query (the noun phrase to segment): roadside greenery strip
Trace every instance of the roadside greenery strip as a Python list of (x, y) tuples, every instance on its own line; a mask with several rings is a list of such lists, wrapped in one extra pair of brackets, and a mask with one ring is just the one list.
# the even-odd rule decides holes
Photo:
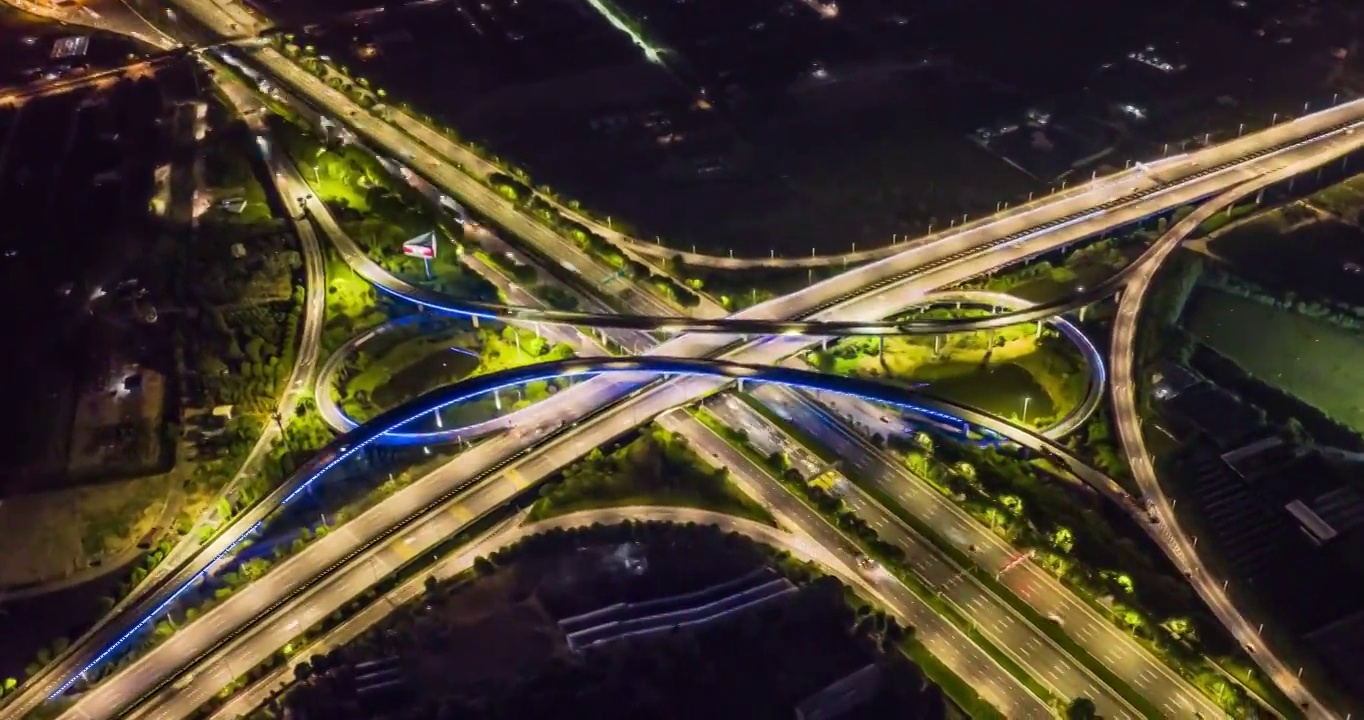
[(984, 699), (973, 687), (940, 661), (915, 637), (909, 637), (900, 642), (900, 648), (924, 673), (926, 677), (942, 688), (949, 698), (973, 720), (1006, 720), (1004, 713)]
[(904, 551), (899, 546), (882, 540), (872, 527), (845, 507), (840, 500), (803, 482), (793, 481), (753, 449), (739, 432), (730, 428), (709, 412), (703, 408), (689, 410), (693, 416), (754, 462), (804, 504), (838, 529), (864, 552), (887, 568), (920, 600), (946, 619), (1038, 698), (1055, 705), (1060, 699), (980, 632), (970, 618), (953, 605), (942, 599), (905, 564)]
[[(374, 89), (367, 78), (357, 77), (345, 66), (322, 60), (315, 46), (296, 44), (297, 37), (294, 33), (273, 34), (268, 39), (284, 56), (293, 60), (303, 69), (344, 94), (363, 108), (377, 115), (382, 115), (383, 105), (389, 98), (384, 88)], [(440, 135), (496, 169), (503, 175), (517, 178), (520, 183), (528, 188), (535, 186), (528, 173), (473, 141), (461, 138), (457, 132), (441, 123), (430, 114), (421, 112), (404, 100), (391, 105), (436, 134)], [(610, 218), (583, 208), (579, 200), (566, 198), (545, 184), (540, 184), (533, 189), (560, 209), (581, 216), (598, 225), (611, 225)], [(621, 222), (623, 233), (629, 229)]]
[[(1017, 547), (1034, 549), (1037, 565), (1045, 569), (1101, 615), (1111, 621), (1234, 716), (1243, 714), (1255, 703), (1239, 687), (1229, 684), (1209, 664), (1202, 643), (1220, 636), (1221, 629), (1180, 580), (1170, 576), (1097, 517), (1075, 511), (1060, 490), (1025, 480), (1022, 463), (987, 450), (964, 447), (946, 438), (934, 443), (930, 438), (927, 449), (899, 442), (896, 449), (910, 471), (950, 498), (977, 521), (998, 528), (998, 532)], [(1104, 595), (1113, 599), (1111, 605), (1099, 601)], [(1061, 524), (1068, 516), (1073, 527)], [(1151, 607), (1157, 602), (1164, 610)]]
[(1046, 618), (988, 573), (983, 571), (973, 559), (951, 544), (929, 525), (908, 511), (883, 490), (856, 474), (844, 473), (879, 504), (909, 526), (918, 534), (927, 539), (958, 566), (968, 569), (979, 582), (996, 596), (1002, 598), (1032, 626), (1039, 629), (1071, 656), (1079, 660), (1105, 684), (1119, 694), (1147, 717), (1159, 717), (1163, 714), (1148, 698), (1139, 693), (1127, 682), (1120, 678), (1088, 651), (1081, 647), (1056, 623)]
[[(930, 433), (919, 433), (914, 444), (894, 437), (889, 444), (908, 469), (957, 504), (978, 522), (1003, 528), (1003, 537), (1020, 549), (1034, 549), (1037, 563), (1103, 616), (1127, 633), (1235, 717), (1256, 703), (1239, 687), (1226, 681), (1211, 665), (1200, 649), (1200, 629), (1210, 634), (1218, 633), (1221, 626), (1198, 615), (1173, 615), (1158, 624), (1149, 618), (1150, 610), (1139, 608), (1138, 588), (1163, 589), (1177, 599), (1188, 594), (1181, 580), (1163, 576), (1149, 560), (1124, 560), (1128, 571), (1095, 568), (1070, 554), (1076, 549), (1135, 555), (1137, 547), (1113, 534), (1110, 527), (1091, 514), (1074, 512), (1073, 502), (1061, 495), (1061, 490), (1034, 481), (1022, 482), (1022, 463), (995, 452), (963, 445), (951, 438), (933, 438)], [(828, 463), (838, 461), (824, 445), (744, 392), (737, 396)], [(1123, 600), (1109, 607), (1097, 600), (1100, 588)], [(1204, 613), (1201, 603), (1185, 598), (1182, 606), (1185, 613)], [(1059, 518), (1073, 514), (1075, 527), (1061, 526)], [(1006, 464), (1016, 463), (1008, 475), (1003, 473)], [(952, 454), (955, 459), (943, 459), (938, 453)], [(1055, 630), (1043, 623), (1044, 631)]]
[[(1105, 684), (1117, 692), (1128, 702), (1149, 717), (1159, 717), (1162, 713), (1152, 702), (1115, 674), (1089, 652), (1081, 647), (1055, 623), (1041, 616), (1035, 608), (1025, 602), (987, 572), (983, 572), (974, 559), (950, 543), (937, 531), (905, 508), (875, 484), (869, 483), (859, 474), (851, 473), (845, 468), (843, 472), (884, 509), (893, 514), (950, 559), (953, 563), (972, 572), (973, 577), (996, 596), (1004, 599), (1030, 624), (1039, 629), (1071, 656), (1079, 660)], [(728, 437), (779, 477), (786, 478), (789, 467), (783, 462), (785, 458), (761, 457), (748, 441), (730, 429)], [(821, 443), (801, 442), (804, 446), (822, 457), (832, 453)], [(789, 484), (804, 487), (809, 494), (828, 494), (790, 477)]]
[[(505, 172), (492, 172), (485, 176), (459, 163), (451, 162), (454, 166), (469, 177), (514, 203), (521, 213), (553, 231), (572, 240), (584, 251), (617, 270), (622, 278), (638, 282), (666, 300), (684, 309), (694, 308), (700, 304), (700, 296), (667, 275), (652, 272), (645, 264), (634, 259), (583, 224), (563, 215), (558, 202), (544, 199), (552, 194), (548, 187), (542, 186), (538, 192), (530, 186), (529, 175), (522, 170), (507, 167)], [(300, 47), (291, 43), (286, 35), (280, 49), (284, 56), (295, 60), (302, 68), (382, 118), (381, 107), (376, 98), (384, 96), (370, 91), (366, 79), (351, 81), (344, 67), (329, 66), (319, 59), (313, 46)], [(466, 143), (451, 138), (451, 133), (440, 130), (433, 130), (496, 166), (503, 166), (497, 158), (485, 158)], [(414, 142), (425, 144), (403, 131)], [(426, 117), (428, 126), (434, 125), (430, 118)], [(576, 211), (576, 201), (568, 204)], [(332, 72), (338, 76), (327, 77)]]

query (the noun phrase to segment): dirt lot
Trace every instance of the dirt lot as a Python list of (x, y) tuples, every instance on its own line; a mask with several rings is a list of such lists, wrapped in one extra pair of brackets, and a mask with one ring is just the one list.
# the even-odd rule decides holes
[(526, 577), (514, 568), (470, 585), (435, 607), (432, 618), (439, 624), (431, 633), (441, 639), (442, 650), (421, 655), (416, 665), (419, 672), (430, 680), (432, 688), (454, 683), (513, 678), (525, 668), (567, 651), (562, 635), (534, 592), (525, 586)]
[(94, 559), (112, 557), (129, 548), (155, 526), (167, 502), (173, 502), (173, 490), (180, 481), (172, 475), (159, 475), (62, 491), (57, 494), (38, 494), (7, 498), (0, 506), (0, 523), (9, 538), (26, 538), (22, 544), (12, 544), (13, 551), (0, 554), (0, 587), (13, 588), (29, 583), (59, 579), (65, 575), (86, 568)]
[(67, 472), (76, 476), (117, 473), (129, 475), (140, 475), (153, 470), (160, 464), (163, 444), (162, 429), (166, 399), (165, 377), (160, 373), (149, 369), (134, 368), (128, 376), (138, 384), (130, 389), (118, 381), (119, 388), (96, 387), (87, 389), (78, 401), (73, 425)]

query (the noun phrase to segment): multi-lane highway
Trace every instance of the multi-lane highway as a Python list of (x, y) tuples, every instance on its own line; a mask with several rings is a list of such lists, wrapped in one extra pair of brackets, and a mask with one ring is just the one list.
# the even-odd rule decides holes
[[(931, 592), (963, 618), (969, 618), (975, 630), (1056, 696), (1062, 698), (1087, 697), (1093, 700), (1104, 718), (1135, 718), (1143, 715), (1050, 639), (1043, 630), (1018, 615), (1003, 598), (997, 596), (966, 568), (959, 566), (936, 548), (931, 541), (921, 536), (851, 485), (843, 484), (840, 494), (845, 504), (855, 513), (868, 522), (882, 539), (900, 547), (905, 553), (905, 564)], [(725, 402), (707, 403), (708, 410), (728, 426), (746, 429), (750, 437), (780, 437), (780, 432), (753, 409), (730, 395), (724, 395)], [(811, 522), (828, 523), (812, 511), (802, 507), (803, 511), (811, 515)], [(786, 492), (775, 479), (767, 478), (777, 494)], [(790, 439), (782, 437), (782, 445), (790, 447)], [(844, 460), (851, 462), (857, 455), (847, 455)]]
[[(845, 462), (841, 472), (875, 488), (936, 531), (939, 538), (970, 557), (983, 571), (996, 574), (999, 582), (1048, 621), (1057, 622), (1077, 645), (1148, 699), (1168, 717), (1191, 717), (1197, 711), (1207, 718), (1220, 717), (1220, 709), (1128, 634), (1119, 629), (1037, 564), (1020, 558), (1018, 549), (1010, 545), (888, 454), (859, 433), (849, 431), (830, 410), (801, 391), (775, 386), (763, 386), (751, 392), (754, 397), (779, 415), (822, 443)], [(871, 506), (864, 517), (880, 531), (900, 525), (873, 501), (863, 500), (856, 505)]]

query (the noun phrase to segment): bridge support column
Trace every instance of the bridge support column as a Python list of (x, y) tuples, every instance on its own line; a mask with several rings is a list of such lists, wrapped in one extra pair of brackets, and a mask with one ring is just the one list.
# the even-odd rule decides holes
[(884, 360), (885, 340), (885, 336), (881, 334), (878, 338), (878, 356)]
[(1042, 333), (1043, 323), (1042, 321), (1037, 321), (1036, 326), (1035, 339), (1040, 339)]
[(941, 345), (942, 335), (934, 335), (934, 353), (935, 357), (939, 355), (941, 350)]
[(502, 403), (500, 397), (500, 389), (494, 389), (495, 406), (498, 411), (502, 410)]
[(478, 315), (472, 315), (471, 318), (473, 326), (476, 329), (480, 327), (480, 321)]
[(744, 379), (740, 377), (737, 381), (737, 387), (740, 392), (743, 392), (744, 388)]

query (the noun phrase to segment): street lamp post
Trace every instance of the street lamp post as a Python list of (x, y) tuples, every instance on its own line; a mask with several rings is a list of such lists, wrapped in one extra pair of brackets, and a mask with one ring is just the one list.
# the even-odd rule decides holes
[(1031, 396), (1025, 396), (1023, 400), (1022, 424), (1026, 424), (1027, 420), (1027, 416), (1029, 404), (1031, 400)]

